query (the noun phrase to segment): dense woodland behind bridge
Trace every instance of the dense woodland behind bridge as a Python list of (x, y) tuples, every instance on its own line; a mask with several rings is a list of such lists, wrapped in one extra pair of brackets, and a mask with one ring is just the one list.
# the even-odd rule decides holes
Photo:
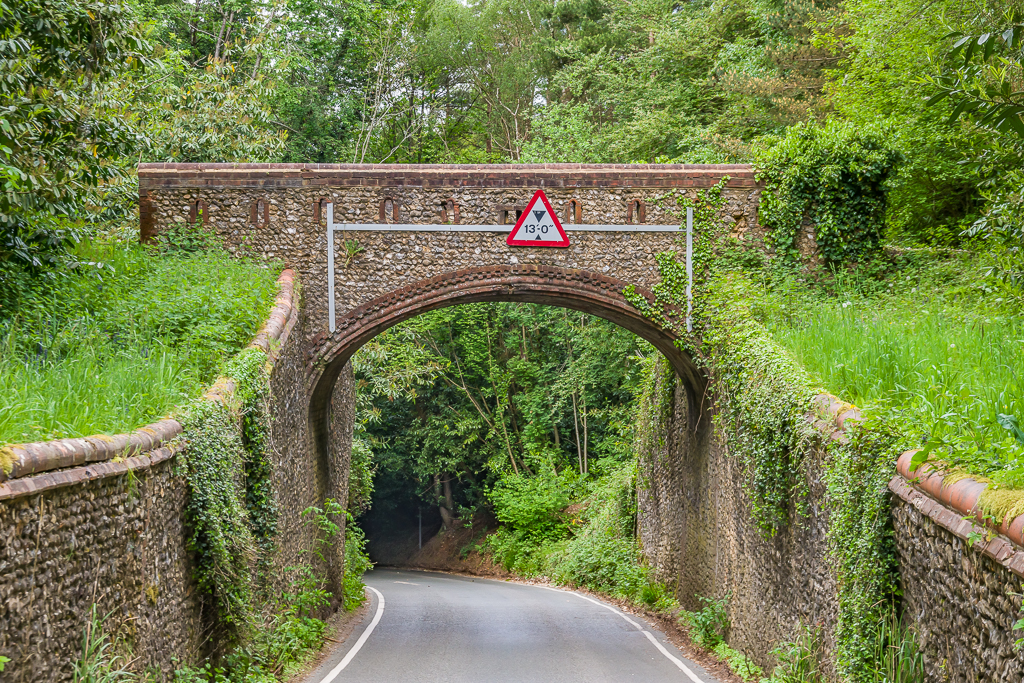
[[(728, 279), (735, 295), (828, 390), (907, 430), (911, 441), (969, 473), (991, 477), (1013, 493), (993, 508), (994, 515), (1020, 511), (1024, 476), (1024, 381), (1019, 375), (1024, 235), (1021, 9), (1015, 2), (734, 0), (691, 2), (572, 0), (568, 2), (322, 2), (318, 0), (105, 3), (76, 0), (4, 0), (0, 7), (0, 170), (5, 184), (0, 204), (0, 444), (128, 430), (190, 403), (258, 327), (273, 297), (273, 274), (224, 256), (210, 238), (185, 226), (148, 251), (135, 245), (135, 163), (239, 161), (441, 163), (552, 162), (756, 163), (768, 184), (760, 220), (773, 231), (771, 244), (753, 245), (736, 238), (711, 210), (704, 218), (722, 237), (703, 267)], [(644, 436), (636, 400), (655, 373), (654, 349), (595, 317), (530, 305), (480, 304), (426, 314), (377, 337), (356, 358), (359, 415), (349, 510), (379, 528), (393, 515), (424, 509), (450, 530), (480, 514), (494, 514), (504, 527), (487, 545), (494, 560), (522, 573), (543, 573), (669, 610), (675, 599), (642, 565), (633, 530), (634, 444)], [(803, 271), (793, 248), (803, 218), (815, 224), (824, 265)], [(690, 619), (696, 641), (718, 645), (724, 606), (714, 601)], [(765, 498), (767, 532), (776, 524), (773, 482), (793, 472), (767, 474), (751, 463), (752, 488)], [(845, 651), (844, 676), (873, 681), (865, 653)], [(798, 642), (775, 680), (794, 680), (800, 664)]]

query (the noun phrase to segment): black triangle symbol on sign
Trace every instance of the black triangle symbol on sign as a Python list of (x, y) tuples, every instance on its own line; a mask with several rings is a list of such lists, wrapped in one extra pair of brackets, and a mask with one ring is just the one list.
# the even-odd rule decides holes
[(535, 210), (532, 212), (536, 218), (538, 222), (542, 220), (542, 219), (546, 213), (546, 211), (542, 210), (539, 211)]

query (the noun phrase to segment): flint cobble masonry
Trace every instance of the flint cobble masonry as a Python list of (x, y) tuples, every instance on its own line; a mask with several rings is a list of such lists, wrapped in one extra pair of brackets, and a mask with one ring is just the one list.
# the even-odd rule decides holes
[[(691, 410), (682, 383), (675, 379), (670, 403), (664, 411), (651, 411), (656, 417), (648, 443), (654, 447), (639, 453), (638, 530), (643, 551), (659, 579), (672, 586), (683, 608), (697, 611), (704, 606), (696, 596), (719, 598), (729, 595), (728, 608), (731, 624), (727, 635), (730, 646), (745, 653), (761, 666), (774, 665), (773, 647), (796, 634), (799, 624), (820, 625), (826, 648), (831, 648), (836, 616), (836, 586), (827, 558), (825, 488), (822, 478), (822, 451), (815, 447), (808, 457), (809, 490), (805, 499), (807, 516), (802, 519), (796, 509), (790, 509), (791, 518), (800, 522), (786, 526), (774, 538), (766, 539), (752, 521), (750, 503), (744, 490), (744, 475), (741, 460), (714, 425), (715, 401), (712, 395), (704, 397), (705, 414)], [(664, 376), (658, 376), (653, 396), (660, 397), (666, 390)]]
[[(642, 206), (645, 224), (679, 226), (684, 219), (676, 199), (690, 197), (728, 177), (721, 216), (735, 234), (749, 239), (762, 234), (757, 222), (759, 190), (751, 167), (743, 165), (491, 165), (487, 166), (228, 164), (144, 164), (139, 167), (142, 234), (148, 239), (199, 214), (231, 251), (284, 262), (298, 270), (303, 281), (311, 335), (327, 333), (327, 249), (325, 201), (334, 202), (335, 222), (440, 224), (458, 219), (461, 224), (498, 224), (515, 222), (515, 210), (524, 208), (535, 189), (543, 188), (558, 215), (589, 224), (624, 225), (624, 233), (570, 232), (571, 246), (565, 249), (510, 248), (501, 233), (337, 231), (333, 236), (336, 259), (336, 307), (341, 314), (400, 288), (447, 272), (498, 265), (546, 265), (601, 274), (650, 289), (658, 280), (654, 254), (683, 249), (679, 234), (628, 232), (640, 219), (636, 206)], [(355, 240), (362, 251), (348, 259), (344, 241)]]
[[(203, 221), (233, 252), (288, 264), (302, 274), (303, 300), (270, 325), (284, 336), (271, 376), (273, 488), (279, 508), (279, 549), (272, 580), (314, 543), (300, 512), (327, 499), (347, 500), (355, 388), (348, 358), (360, 344), (391, 324), (426, 310), (464, 301), (514, 300), (563, 305), (599, 314), (647, 338), (666, 354), (677, 373), (670, 410), (658, 419), (654, 451), (641, 454), (638, 526), (644, 550), (659, 577), (673, 584), (686, 607), (700, 607), (693, 596), (732, 593), (730, 642), (765, 664), (775, 643), (791, 636), (798, 622), (822, 625), (828, 645), (836, 618), (835, 584), (826, 553), (827, 503), (821, 477), (823, 449), (808, 445), (808, 518), (767, 541), (751, 523), (739, 461), (714, 426), (714, 400), (688, 356), (674, 347), (672, 334), (640, 316), (621, 293), (630, 284), (642, 294), (658, 282), (654, 254), (683, 249), (679, 233), (571, 231), (569, 249), (508, 248), (500, 232), (335, 232), (337, 333), (328, 334), (325, 200), (334, 202), (336, 222), (510, 224), (536, 188), (543, 188), (568, 228), (580, 223), (678, 225), (683, 217), (677, 202), (728, 177), (720, 219), (734, 237), (759, 242), (765, 237), (757, 222), (758, 187), (750, 166), (515, 166), (189, 165), (153, 164), (140, 166), (140, 230), (148, 240), (184, 221)], [(174, 657), (190, 662), (206, 646), (204, 621), (185, 549), (184, 483), (175, 470), (176, 447), (155, 443), (153, 450), (131, 457), (75, 466), (109, 457), (79, 444), (30, 449), (21, 455), (8, 481), (0, 481), (0, 654), (12, 658), (0, 681), (68, 680), (91, 604), (111, 615), (108, 627), (146, 665), (170, 673)], [(1011, 624), (1020, 610), (1018, 547), (999, 537), (972, 554), (950, 508), (926, 516), (904, 482), (893, 511), (908, 613), (922, 632), (930, 681), (1021, 680), (1020, 653), (1012, 648)], [(331, 589), (341, 588), (341, 545), (325, 557)], [(830, 403), (824, 435), (841, 436), (843, 418)], [(811, 229), (799, 241), (813, 262), (814, 236)]]

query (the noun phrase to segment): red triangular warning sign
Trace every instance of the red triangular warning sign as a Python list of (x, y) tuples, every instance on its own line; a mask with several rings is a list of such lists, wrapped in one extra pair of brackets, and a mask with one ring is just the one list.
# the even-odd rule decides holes
[(538, 190), (530, 201), (507, 238), (506, 243), (511, 246), (564, 247), (569, 247), (569, 240), (548, 200), (542, 190)]

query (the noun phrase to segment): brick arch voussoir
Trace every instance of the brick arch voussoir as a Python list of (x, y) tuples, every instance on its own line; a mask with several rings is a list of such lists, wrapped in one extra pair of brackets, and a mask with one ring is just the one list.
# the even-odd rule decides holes
[[(318, 448), (327, 448), (327, 410), (334, 385), (343, 367), (358, 348), (383, 331), (416, 315), (453, 305), (489, 301), (519, 301), (559, 306), (589, 313), (608, 320), (635, 333), (650, 342), (664, 354), (683, 381), (691, 415), (699, 416), (705, 385), (704, 376), (689, 356), (675, 345), (676, 335), (645, 317), (626, 300), (623, 291), (628, 283), (600, 274), (587, 271), (532, 264), (528, 265), (500, 265), (460, 270), (442, 274), (407, 285), (382, 295), (348, 312), (336, 320), (336, 332), (311, 350), (308, 372), (310, 388), (310, 418)], [(653, 302), (653, 294), (637, 288), (637, 292)]]

